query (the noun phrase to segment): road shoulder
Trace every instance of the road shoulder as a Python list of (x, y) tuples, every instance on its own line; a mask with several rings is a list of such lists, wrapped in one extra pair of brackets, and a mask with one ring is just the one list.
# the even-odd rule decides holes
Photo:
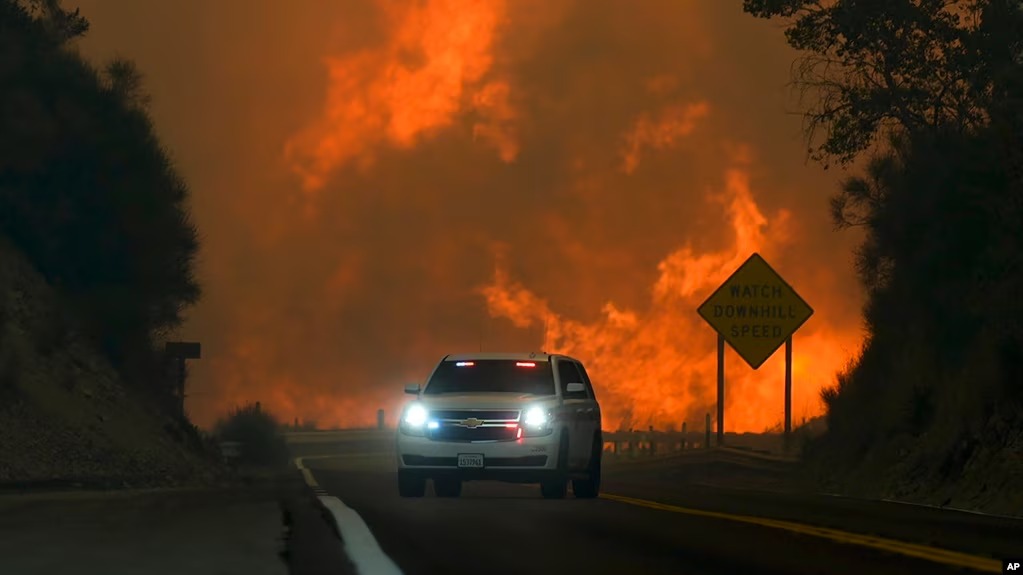
[(12, 575), (73, 572), (82, 575), (178, 575), (185, 572), (194, 575), (234, 573), (247, 575), (324, 574), (355, 575), (354, 571), (314, 495), (292, 470), (219, 487), (130, 490), (19, 491), (0, 494), (0, 557), (4, 557), (1, 572)]

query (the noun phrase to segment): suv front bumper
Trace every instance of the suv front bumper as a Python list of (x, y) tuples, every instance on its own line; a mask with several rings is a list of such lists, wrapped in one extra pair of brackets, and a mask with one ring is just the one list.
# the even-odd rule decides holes
[[(464, 480), (487, 479), (516, 482), (535, 482), (556, 475), (559, 452), (558, 433), (552, 433), (545, 436), (524, 438), (511, 441), (473, 442), (449, 442), (432, 440), (425, 437), (408, 435), (399, 432), (396, 444), (396, 461), (399, 471), (406, 474), (410, 473), (430, 478), (441, 477), (458, 477)], [(484, 468), (458, 468), (458, 454), (482, 454)]]

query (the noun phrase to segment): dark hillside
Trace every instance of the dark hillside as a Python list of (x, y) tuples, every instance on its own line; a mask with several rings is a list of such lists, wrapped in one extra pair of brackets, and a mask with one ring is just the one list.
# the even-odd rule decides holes
[(74, 51), (73, 40), (88, 31), (88, 23), (79, 13), (63, 10), (56, 0), (0, 0), (0, 357), (0, 483), (45, 481), (148, 484), (204, 481), (217, 469), (199, 432), (180, 416), (161, 351), (163, 342), (181, 322), (184, 310), (200, 296), (193, 272), (199, 242), (187, 210), (188, 190), (163, 148), (149, 118), (140, 75), (131, 62), (118, 60), (97, 69)]
[(57, 295), (23, 257), (4, 242), (0, 244), (0, 424), (0, 487), (27, 484), (36, 485), (141, 486), (204, 483), (217, 478), (219, 467), (208, 454), (213, 450), (190, 425), (156, 411), (123, 384), (109, 362), (87, 341), (72, 333), (63, 333), (61, 345), (53, 345), (52, 339), (59, 325)]
[(183, 310), (197, 300), (200, 291), (193, 274), (198, 239), (187, 210), (188, 191), (158, 139), (146, 111), (140, 75), (129, 61), (112, 61), (99, 72), (74, 51), (70, 42), (88, 27), (84, 19), (47, 1), (24, 2), (1, 0), (0, 9), (0, 111), (0, 230), (58, 292), (67, 311), (61, 314), (100, 348), (127, 382), (159, 397), (168, 391), (158, 355), (161, 338), (181, 323)]

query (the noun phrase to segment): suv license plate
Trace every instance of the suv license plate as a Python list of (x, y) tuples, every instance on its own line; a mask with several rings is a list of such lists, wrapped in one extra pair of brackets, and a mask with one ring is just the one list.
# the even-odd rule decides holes
[(458, 454), (457, 464), (459, 468), (484, 468), (484, 458), (483, 454)]

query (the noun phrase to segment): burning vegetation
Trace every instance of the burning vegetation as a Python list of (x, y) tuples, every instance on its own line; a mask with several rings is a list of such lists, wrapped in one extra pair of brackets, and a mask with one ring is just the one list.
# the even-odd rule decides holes
[[(546, 351), (586, 358), (604, 407), (604, 429), (641, 428), (678, 429), (683, 421), (702, 422), (705, 414), (713, 412), (716, 401), (716, 333), (695, 313), (697, 308), (754, 250), (772, 255), (781, 254), (787, 246), (774, 238), (788, 238), (788, 212), (776, 213), (772, 224), (756, 205), (746, 173), (740, 167), (729, 170), (726, 186), (715, 205), (725, 207), (733, 240), (721, 251), (697, 253), (692, 246), (684, 246), (667, 255), (658, 265), (659, 275), (650, 292), (650, 300), (641, 312), (618, 307), (612, 301), (605, 304), (597, 321), (584, 322), (559, 314), (542, 298), (511, 277), (500, 260), (491, 284), (482, 289), (491, 315), (508, 319), (521, 329), (543, 324), (548, 333), (544, 346)], [(777, 426), (783, 419), (784, 366), (781, 354), (753, 372), (729, 350), (726, 381), (726, 421), (730, 430), (760, 432)], [(841, 334), (812, 321), (798, 333), (794, 365), (796, 420), (815, 417), (822, 412), (817, 397), (847, 359), (846, 351), (856, 344), (856, 334)]]

